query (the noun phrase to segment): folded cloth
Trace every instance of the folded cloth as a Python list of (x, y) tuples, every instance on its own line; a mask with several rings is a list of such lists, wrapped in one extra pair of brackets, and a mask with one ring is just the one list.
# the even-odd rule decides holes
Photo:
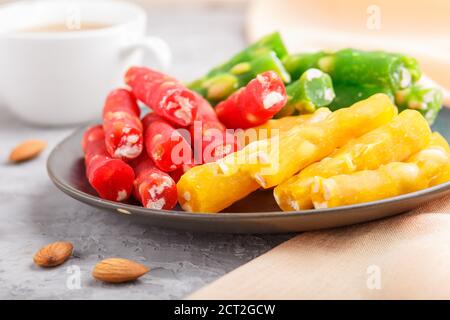
[(368, 223), (333, 229), (303, 233), (280, 245), (268, 252), (231, 272), (209, 285), (190, 295), (187, 299), (450, 299), (450, 194), (438, 200), (404, 214)]

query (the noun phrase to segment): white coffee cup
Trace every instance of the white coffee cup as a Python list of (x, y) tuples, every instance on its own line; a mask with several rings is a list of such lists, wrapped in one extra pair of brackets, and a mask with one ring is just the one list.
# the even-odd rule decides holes
[[(123, 74), (129, 66), (142, 64), (143, 52), (151, 53), (156, 63), (150, 66), (163, 69), (170, 64), (170, 51), (168, 45), (161, 38), (145, 36), (146, 22), (146, 14), (140, 7), (126, 2), (94, 0), (77, 0), (73, 1), (26, 1), (0, 6), (0, 105), (5, 105), (16, 115), (27, 122), (39, 125), (65, 125), (85, 122), (100, 116), (103, 104), (107, 93), (118, 86), (123, 86)], [(76, 28), (85, 23), (94, 23), (108, 25), (103, 28), (76, 31), (48, 32), (25, 31), (39, 26), (62, 23)]]

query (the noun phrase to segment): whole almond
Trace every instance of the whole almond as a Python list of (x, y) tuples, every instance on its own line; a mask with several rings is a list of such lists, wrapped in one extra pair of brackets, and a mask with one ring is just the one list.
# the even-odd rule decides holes
[(21, 143), (14, 148), (11, 152), (9, 157), (9, 161), (15, 163), (24, 161), (29, 160), (39, 155), (43, 151), (46, 146), (46, 142), (41, 140), (31, 139), (32, 140), (27, 140)]
[(109, 258), (102, 261), (96, 264), (91, 275), (98, 280), (111, 283), (120, 283), (135, 280), (149, 271), (149, 269), (141, 264), (130, 260), (119, 258)]
[(41, 248), (35, 255), (33, 261), (38, 265), (42, 267), (52, 267), (57, 266), (61, 264), (67, 260), (71, 256), (73, 249), (73, 245), (69, 242), (55, 242), (47, 245)]

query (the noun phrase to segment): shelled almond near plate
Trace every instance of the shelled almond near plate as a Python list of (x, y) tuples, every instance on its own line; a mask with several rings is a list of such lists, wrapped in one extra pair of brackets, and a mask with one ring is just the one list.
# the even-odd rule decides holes
[(450, 2), (441, 0), (417, 1), (400, 0), (396, 1), (381, 0), (376, 2), (369, 0), (354, 1), (350, 0), (339, 0), (335, 1), (323, 0), (312, 1), (304, 0), (287, 0), (283, 1), (265, 0), (254, 0), (249, 4), (247, 22), (247, 35), (250, 42), (274, 30), (279, 30), (291, 52), (310, 51), (325, 49), (337, 49), (349, 47), (371, 50), (379, 49), (389, 51), (407, 52), (412, 56), (418, 59), (425, 74), (445, 89), (445, 105), (450, 107), (450, 72), (450, 46), (448, 42)]

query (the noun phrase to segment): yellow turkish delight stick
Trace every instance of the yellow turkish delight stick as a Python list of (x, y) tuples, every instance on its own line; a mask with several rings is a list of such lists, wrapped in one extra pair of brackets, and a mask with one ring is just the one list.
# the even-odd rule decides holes
[(437, 185), (450, 181), (450, 163), (444, 168), (443, 168), (442, 172), (439, 176), (432, 180), (430, 186), (434, 186)]
[(220, 160), (220, 167), (226, 173), (236, 167), (236, 160), (241, 171), (247, 172), (264, 188), (270, 188), (283, 182), (310, 164), (327, 156), (353, 138), (358, 137), (374, 129), (391, 121), (397, 113), (397, 109), (392, 103), (389, 97), (383, 94), (377, 94), (359, 102), (350, 107), (337, 110), (323, 120), (316, 123), (292, 128), (292, 129), (268, 140), (255, 141), (243, 149)]
[(433, 182), (440, 178), (444, 169), (448, 166), (450, 159), (447, 142), (440, 135), (433, 134), (429, 146), (409, 158), (408, 162), (393, 162), (382, 166), (375, 170), (367, 170), (361, 171), (351, 174), (334, 176), (329, 178), (315, 177), (314, 182), (311, 187), (311, 196), (315, 208), (326, 208), (367, 202), (396, 196), (423, 189), (429, 187)]
[(396, 161), (403, 161), (428, 145), (431, 133), (427, 122), (419, 112), (412, 110), (405, 110), (396, 117), (392, 121), (349, 142), (330, 156), (308, 166), (297, 175), (274, 188), (274, 197), (281, 208), (286, 211), (314, 208), (310, 194), (310, 188), (315, 176), (326, 178), (342, 174), (347, 174), (362, 170), (375, 169), (384, 164)]
[[(221, 211), (235, 202), (245, 197), (252, 192), (258, 189), (259, 185), (246, 173), (240, 171), (239, 166), (229, 167), (226, 174), (220, 169), (218, 163), (210, 163), (204, 165), (198, 166), (191, 169), (183, 175), (177, 185), (179, 202), (184, 210), (192, 212), (202, 212), (213, 213)], [(322, 120), (331, 113), (327, 108), (321, 108), (314, 113), (306, 116), (295, 117), (296, 119), (291, 119), (283, 124), (293, 123), (297, 126), (307, 122), (312, 123)], [(270, 126), (275, 129), (275, 124), (271, 122)]]
[[(432, 186), (436, 185), (450, 181), (450, 161), (442, 170), (431, 182), (430, 186)], [(432, 136), (432, 143), (440, 146), (446, 150), (446, 152), (450, 154), (450, 148), (446, 140), (443, 136), (436, 132), (434, 132)]]
[(181, 178), (177, 184), (178, 198), (180, 204), (184, 210), (192, 212), (211, 213), (219, 212), (259, 188), (259, 186), (248, 174), (240, 172), (237, 170), (232, 174), (226, 175), (222, 173), (217, 163), (214, 162), (194, 167), (185, 173)]
[(267, 139), (275, 136), (280, 133), (288, 131), (293, 128), (302, 125), (306, 124), (315, 123), (324, 119), (332, 113), (328, 108), (321, 108), (311, 114), (284, 117), (279, 119), (272, 119), (268, 121), (264, 124), (260, 126), (248, 129), (237, 134), (239, 140), (241, 145), (243, 146), (247, 145), (252, 142), (259, 140)]

